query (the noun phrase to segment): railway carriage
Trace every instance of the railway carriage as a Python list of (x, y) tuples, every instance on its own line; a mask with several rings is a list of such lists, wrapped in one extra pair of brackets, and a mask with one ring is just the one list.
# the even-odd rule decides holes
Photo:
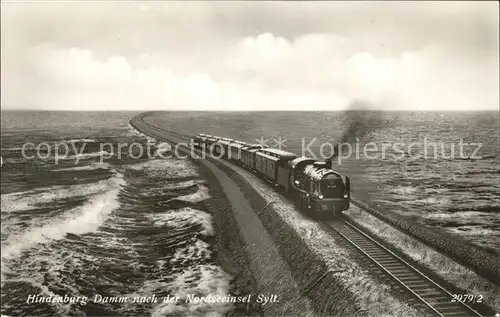
[(193, 142), (192, 143), (195, 148), (197, 148), (201, 149), (205, 143), (206, 141), (210, 136), (202, 133), (199, 134), (198, 134), (193, 138)]
[(214, 154), (218, 157), (228, 159), (229, 157), (229, 144), (232, 142), (227, 139), (222, 139), (216, 142), (217, 145), (214, 146)]
[(255, 170), (266, 178), (274, 184), (276, 176), (276, 166), (279, 159), (265, 153), (261, 151), (255, 152)]
[(255, 159), (254, 161), (255, 152), (259, 151), (262, 147), (258, 145), (253, 144), (253, 145), (244, 146), (241, 150), (242, 162), (243, 165), (252, 170), (255, 170), (255, 163), (254, 165)]
[(234, 141), (228, 145), (228, 157), (230, 160), (234, 160), (238, 162), (239, 163), (241, 163), (242, 153), (242, 148), (249, 145), (245, 142), (239, 141)]
[(256, 171), (256, 153), (260, 151), (263, 148), (260, 146), (256, 147), (252, 147), (247, 150), (248, 156), (248, 166), (251, 170)]
[(287, 191), (289, 187), (289, 177), (290, 173), (289, 162), (297, 157), (297, 155), (293, 153), (280, 150), (276, 149), (272, 149), (266, 148), (259, 151), (256, 158), (260, 160), (265, 163), (265, 168), (262, 172), (276, 186), (282, 187)]
[(215, 145), (218, 141), (219, 140), (213, 137), (210, 137), (205, 140), (205, 148), (204, 150), (209, 153), (214, 153), (217, 146)]

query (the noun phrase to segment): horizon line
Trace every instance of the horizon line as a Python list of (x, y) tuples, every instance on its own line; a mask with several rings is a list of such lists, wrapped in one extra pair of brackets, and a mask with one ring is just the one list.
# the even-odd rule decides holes
[(143, 113), (150, 112), (335, 112), (358, 111), (368, 111), (391, 112), (500, 112), (500, 108), (495, 110), (493, 109), (472, 109), (468, 110), (458, 109), (454, 110), (434, 109), (424, 110), (406, 109), (348, 109), (331, 110), (321, 109), (315, 110), (198, 110), (187, 109), (177, 110), (170, 109), (168, 110), (145, 110), (147, 109), (139, 110), (132, 109), (114, 110), (62, 110), (40, 109), (0, 109), (1, 112), (76, 112), (139, 112)]

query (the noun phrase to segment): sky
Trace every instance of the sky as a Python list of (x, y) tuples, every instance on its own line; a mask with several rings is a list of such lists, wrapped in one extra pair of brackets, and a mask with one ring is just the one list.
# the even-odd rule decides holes
[(318, 110), (335, 111), (347, 109), (361, 101), (370, 108), (388, 110), (435, 110), (440, 111), (499, 110), (499, 3), (495, 1), (398, 2), (286, 1), (233, 2), (225, 1), (182, 2), (166, 1), (40, 1), (1, 1), (1, 109), (86, 110)]

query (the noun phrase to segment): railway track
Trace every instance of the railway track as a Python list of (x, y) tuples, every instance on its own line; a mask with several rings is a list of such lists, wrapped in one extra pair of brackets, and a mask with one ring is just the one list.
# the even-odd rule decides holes
[(350, 223), (345, 219), (340, 219), (337, 221), (324, 222), (324, 224), (344, 239), (349, 247), (354, 251), (363, 255), (369, 262), (368, 266), (373, 273), (380, 273), (390, 280), (391, 284), (412, 296), (414, 300), (413, 304), (426, 308), (433, 314), (439, 316), (451, 317), (464, 316), (482, 316), (480, 313), (465, 303), (460, 301), (454, 301), (453, 294), (401, 258), (390, 250)]
[[(445, 317), (455, 317), (482, 316), (480, 313), (466, 303), (461, 301), (454, 301), (453, 292), (440, 285), (401, 258), (393, 252), (350, 223), (347, 219), (342, 218), (335, 221), (330, 221), (322, 223), (333, 233), (341, 237), (347, 246), (364, 257), (369, 262), (368, 266), (374, 273), (378, 273), (384, 276), (389, 282), (393, 286), (408, 294), (412, 300), (412, 304), (426, 309), (433, 315)], [(181, 141), (190, 141), (192, 136), (187, 135), (165, 130), (150, 124), (139, 118), (139, 121), (135, 123), (137, 126), (144, 125), (154, 136), (166, 141), (175, 141), (166, 139), (163, 135), (169, 135)]]

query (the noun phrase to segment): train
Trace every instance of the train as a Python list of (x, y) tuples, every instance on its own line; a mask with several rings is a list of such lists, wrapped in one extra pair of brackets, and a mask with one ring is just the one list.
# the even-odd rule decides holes
[(275, 186), (277, 190), (282, 191), (297, 202), (300, 208), (314, 218), (334, 218), (339, 216), (350, 207), (350, 180), (348, 176), (342, 175), (332, 169), (332, 158), (328, 159), (324, 162), (307, 157), (300, 157), (294, 153), (236, 140), (229, 138), (200, 133), (192, 139), (192, 145), (202, 151), (209, 150), (212, 155), (235, 163), (247, 169)]

